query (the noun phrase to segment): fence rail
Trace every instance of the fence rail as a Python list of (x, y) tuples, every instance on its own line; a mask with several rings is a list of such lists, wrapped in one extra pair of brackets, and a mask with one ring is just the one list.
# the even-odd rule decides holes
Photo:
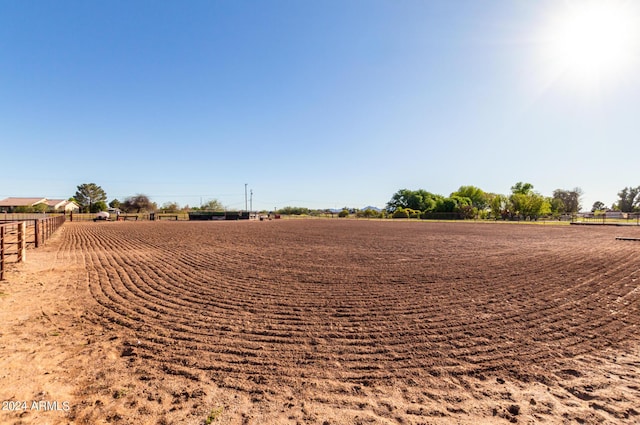
[(7, 264), (11, 258), (15, 256), (16, 262), (20, 262), (25, 261), (27, 248), (36, 248), (44, 244), (65, 221), (65, 215), (56, 216), (36, 219), (8, 220), (0, 220), (0, 280), (4, 280), (4, 272)]
[(573, 222), (575, 224), (598, 224), (621, 225), (633, 225), (640, 226), (640, 213), (619, 213), (615, 212), (610, 214), (605, 213), (597, 215), (587, 215), (576, 218)]
[[(68, 216), (68, 220), (74, 222), (79, 222), (96, 221), (96, 213), (74, 213)], [(150, 220), (150, 213), (133, 213), (129, 214), (125, 213), (121, 213), (119, 217), (122, 222), (126, 216), (128, 220), (137, 220), (135, 221)], [(109, 221), (114, 221), (118, 220), (118, 214), (110, 213)]]
[(25, 261), (26, 249), (26, 222), (12, 222), (10, 223), (0, 223), (0, 280), (4, 280), (4, 273), (8, 260), (11, 256), (15, 256), (17, 262)]

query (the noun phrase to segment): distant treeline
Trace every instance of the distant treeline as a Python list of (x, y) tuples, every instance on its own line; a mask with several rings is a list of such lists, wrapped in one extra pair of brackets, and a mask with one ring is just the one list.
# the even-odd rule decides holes
[[(433, 219), (448, 218), (466, 219), (479, 218), (534, 220), (543, 217), (575, 216), (582, 208), (580, 201), (583, 191), (578, 187), (570, 190), (556, 189), (551, 196), (544, 196), (535, 190), (531, 183), (518, 182), (511, 187), (511, 193), (507, 195), (486, 192), (476, 186), (462, 186), (456, 191), (447, 196), (432, 193), (423, 189), (412, 190), (403, 188), (393, 194), (385, 209), (381, 210), (371, 207), (360, 209), (345, 207), (339, 210), (331, 209), (311, 209), (303, 207), (287, 206), (272, 212), (285, 215), (332, 216), (345, 217), (353, 215), (360, 217), (427, 218)], [(149, 212), (182, 212), (198, 210), (209, 211), (224, 211), (229, 209), (216, 199), (209, 200), (198, 207), (182, 206), (175, 202), (168, 202), (159, 207), (145, 195), (139, 194), (126, 198), (122, 201), (115, 199), (106, 204), (106, 194), (101, 187), (93, 183), (79, 185), (75, 197), (69, 198), (78, 204), (83, 211), (92, 212), (105, 210), (109, 207), (132, 213)], [(596, 213), (608, 211), (635, 212), (640, 211), (640, 186), (623, 188), (618, 194), (618, 201), (609, 208), (599, 200), (592, 205), (591, 211)], [(23, 212), (30, 212), (29, 207), (25, 207)], [(34, 213), (40, 206), (32, 207)]]
[[(422, 189), (414, 190), (402, 189), (395, 193), (387, 204), (386, 209), (393, 217), (428, 218), (448, 217), (465, 219), (470, 218), (481, 218), (535, 220), (541, 217), (575, 216), (582, 208), (580, 201), (583, 192), (579, 187), (570, 190), (556, 189), (551, 196), (544, 196), (536, 191), (531, 183), (519, 182), (512, 186), (510, 195), (488, 193), (475, 186), (462, 186), (456, 191), (447, 196), (432, 193)], [(611, 210), (626, 212), (632, 212), (640, 210), (640, 187), (626, 187), (618, 193), (619, 201), (612, 206)], [(591, 207), (591, 212), (607, 211), (605, 204), (599, 201)]]

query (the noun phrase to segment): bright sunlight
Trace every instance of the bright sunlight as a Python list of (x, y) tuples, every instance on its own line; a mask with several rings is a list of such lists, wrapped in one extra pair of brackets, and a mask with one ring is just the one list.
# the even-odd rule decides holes
[(552, 12), (548, 21), (541, 35), (541, 53), (550, 73), (550, 79), (568, 81), (575, 86), (588, 89), (607, 83), (616, 83), (630, 73), (640, 61), (640, 9), (637, 2), (618, 0), (592, 0), (590, 1), (559, 2), (556, 10)]

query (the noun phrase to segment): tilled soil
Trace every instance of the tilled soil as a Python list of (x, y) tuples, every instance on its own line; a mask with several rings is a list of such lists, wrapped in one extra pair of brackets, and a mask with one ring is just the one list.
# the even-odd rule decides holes
[[(300, 424), (640, 423), (640, 242), (615, 240), (615, 236), (640, 236), (640, 228), (335, 220), (279, 220), (264, 222), (156, 222), (66, 223), (40, 257), (56, 266), (45, 276), (54, 281), (57, 270), (66, 270), (66, 283), (57, 300), (70, 312), (55, 318), (57, 327), (82, 344), (57, 360), (56, 368), (66, 370), (60, 386), (75, 386), (68, 410), (52, 412), (0, 412), (0, 422), (32, 423), (149, 423)], [(2, 285), (1, 304), (11, 297), (11, 282)], [(20, 283), (20, 266), (9, 277)], [(12, 333), (2, 334), (3, 349)], [(3, 399), (15, 397), (5, 391)]]

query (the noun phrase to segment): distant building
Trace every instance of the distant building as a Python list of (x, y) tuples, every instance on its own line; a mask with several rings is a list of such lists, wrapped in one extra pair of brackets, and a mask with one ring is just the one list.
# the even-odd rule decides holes
[(79, 206), (75, 202), (66, 200), (54, 199), (56, 200), (47, 200), (47, 204), (53, 211), (58, 212), (79, 212)]
[(628, 219), (630, 213), (618, 211), (610, 210), (606, 210), (597, 214), (593, 212), (588, 212), (580, 213), (580, 216), (587, 218), (595, 218), (618, 219)]
[(27, 208), (34, 207), (39, 204), (46, 204), (46, 198), (26, 198), (14, 197), (11, 197), (0, 200), (0, 211), (7, 212), (12, 212), (19, 208)]
[(625, 212), (609, 210), (605, 212), (605, 217), (608, 218), (623, 219), (627, 219), (629, 214)]
[(39, 205), (46, 205), (46, 210), (52, 212), (79, 212), (79, 206), (75, 203), (76, 202), (58, 199), (36, 198), (10, 197), (0, 200), (0, 212), (14, 212), (18, 209), (27, 209), (36, 207)]

